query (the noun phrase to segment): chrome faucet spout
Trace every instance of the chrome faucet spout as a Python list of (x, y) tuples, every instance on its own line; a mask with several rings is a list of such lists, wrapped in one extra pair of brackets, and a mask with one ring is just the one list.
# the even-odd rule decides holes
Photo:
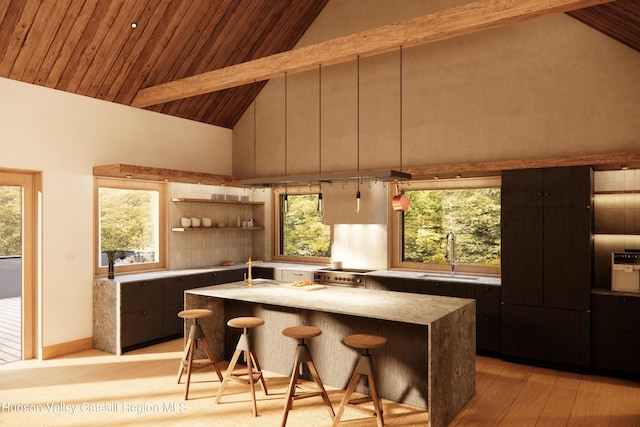
[(449, 231), (446, 235), (445, 246), (445, 259), (449, 260), (450, 266), (450, 273), (453, 277), (455, 274), (455, 266), (460, 262), (460, 257), (456, 258), (455, 249), (455, 243), (456, 239), (455, 235), (453, 231)]

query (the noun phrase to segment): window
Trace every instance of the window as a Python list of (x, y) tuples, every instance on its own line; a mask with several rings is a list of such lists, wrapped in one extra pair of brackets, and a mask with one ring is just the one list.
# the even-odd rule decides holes
[(22, 253), (22, 190), (21, 186), (0, 185), (0, 257), (20, 256)]
[(117, 273), (157, 269), (165, 267), (166, 203), (166, 185), (161, 183), (101, 178), (96, 178), (96, 201), (97, 227), (96, 236), (97, 244), (96, 275), (106, 274), (108, 262), (107, 253), (115, 250), (115, 269)]
[(433, 181), (413, 184), (404, 192), (410, 200), (410, 208), (396, 219), (399, 244), (395, 251), (396, 267), (439, 270), (449, 270), (450, 260), (445, 258), (446, 248), (446, 236), (451, 230), (455, 235), (455, 258), (459, 260), (456, 268), (457, 272), (499, 274), (500, 264), (500, 195), (499, 178), (491, 179), (481, 179)]
[(323, 224), (322, 213), (318, 211), (318, 194), (294, 194), (288, 193), (287, 198), (287, 212), (284, 212), (284, 195), (279, 195), (279, 208), (276, 215), (278, 226), (277, 240), (278, 253), (276, 257), (282, 260), (313, 261), (325, 262), (331, 257), (331, 226)]

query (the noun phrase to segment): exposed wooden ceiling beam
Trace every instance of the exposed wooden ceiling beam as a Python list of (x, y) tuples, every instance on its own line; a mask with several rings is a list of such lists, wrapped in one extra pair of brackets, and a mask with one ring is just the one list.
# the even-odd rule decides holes
[(377, 55), (397, 49), (456, 37), (526, 20), (545, 15), (566, 12), (612, 1), (608, 0), (481, 0), (461, 6), (342, 37), (246, 62), (186, 78), (142, 89), (138, 93), (132, 102), (132, 106), (141, 108), (261, 81), (284, 75), (286, 73), (295, 73), (315, 68), (320, 64), (324, 66), (347, 62), (362, 57)]

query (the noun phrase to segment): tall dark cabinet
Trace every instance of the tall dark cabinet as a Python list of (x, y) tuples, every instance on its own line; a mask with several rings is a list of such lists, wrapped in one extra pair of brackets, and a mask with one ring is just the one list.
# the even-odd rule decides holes
[(502, 180), (502, 356), (586, 368), (590, 366), (590, 297), (592, 270), (592, 216), (593, 170), (586, 166), (504, 171)]

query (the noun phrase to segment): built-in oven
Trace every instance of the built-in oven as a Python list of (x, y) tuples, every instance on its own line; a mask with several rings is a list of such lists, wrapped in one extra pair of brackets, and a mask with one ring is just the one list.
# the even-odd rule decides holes
[(340, 286), (361, 288), (365, 288), (365, 274), (373, 270), (357, 269), (335, 269), (328, 268), (324, 269), (321, 269), (314, 272), (314, 283), (335, 286)]
[(635, 292), (640, 292), (640, 252), (636, 251), (627, 251), (623, 252), (612, 252), (612, 290), (616, 291)]

